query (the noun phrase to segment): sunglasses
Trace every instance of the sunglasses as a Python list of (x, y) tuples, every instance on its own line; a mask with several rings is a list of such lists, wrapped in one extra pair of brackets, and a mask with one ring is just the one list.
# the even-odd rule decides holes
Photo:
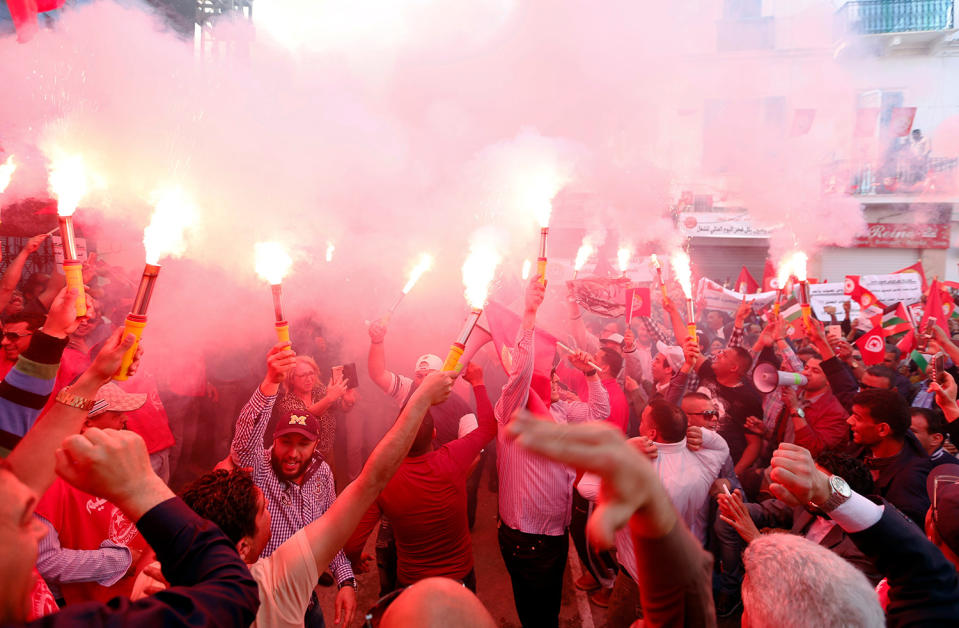
[(33, 332), (18, 333), (11, 331), (6, 331), (2, 333), (3, 338), (4, 338), (11, 342), (15, 342), (21, 338), (24, 337), (33, 335)]
[(708, 410), (700, 412), (691, 412), (686, 414), (698, 415), (709, 418), (710, 417), (714, 418), (719, 417), (719, 412), (716, 410)]

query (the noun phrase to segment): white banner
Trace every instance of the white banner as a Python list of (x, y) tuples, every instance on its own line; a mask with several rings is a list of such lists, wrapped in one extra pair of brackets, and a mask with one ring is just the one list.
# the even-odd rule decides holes
[(743, 294), (726, 288), (707, 278), (702, 278), (699, 283), (696, 294), (706, 309), (713, 309), (731, 313), (735, 313), (744, 297), (749, 302), (753, 303), (754, 309), (760, 310), (771, 304), (775, 300), (776, 291), (748, 294)]
[(710, 212), (700, 213), (682, 213), (679, 217), (679, 226), (684, 235), (688, 237), (760, 238), (769, 238), (774, 228), (761, 227), (751, 223), (748, 214), (739, 212), (734, 213)]
[[(917, 273), (899, 273), (884, 275), (864, 275), (860, 277), (860, 285), (870, 290), (884, 306), (902, 302), (907, 305), (921, 301), (922, 295), (921, 279)], [(829, 315), (824, 308), (828, 305), (834, 307), (837, 320), (845, 319), (843, 305), (849, 298), (844, 292), (845, 282), (833, 282), (822, 284), (810, 284), (810, 303), (819, 320), (829, 321)], [(854, 319), (860, 315), (859, 303), (852, 301), (851, 315)]]
[[(62, 265), (64, 259), (62, 239), (58, 234), (51, 237), (53, 249), (55, 257), (55, 262)], [(87, 257), (86, 242), (84, 238), (78, 236), (75, 240), (76, 250), (77, 248), (78, 261), (86, 263)]]

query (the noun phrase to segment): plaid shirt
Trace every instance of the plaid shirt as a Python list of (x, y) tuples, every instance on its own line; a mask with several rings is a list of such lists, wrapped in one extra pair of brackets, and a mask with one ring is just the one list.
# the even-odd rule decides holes
[[(296, 532), (324, 514), (335, 500), (334, 480), (329, 466), (315, 455), (305, 473), (301, 485), (281, 480), (276, 475), (271, 463), (272, 448), (264, 449), (262, 445), (264, 433), (269, 421), (276, 396), (265, 396), (257, 388), (240, 413), (231, 450), (232, 461), (238, 466), (252, 469), (253, 480), (266, 496), (271, 517), (271, 538), (260, 557), (267, 557)], [(344, 553), (340, 549), (329, 566), (339, 584), (354, 576), (351, 566)]]

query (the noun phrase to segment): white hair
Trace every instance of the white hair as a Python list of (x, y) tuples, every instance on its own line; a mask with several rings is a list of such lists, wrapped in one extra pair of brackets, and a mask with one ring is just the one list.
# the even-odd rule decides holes
[(746, 574), (742, 586), (744, 609), (743, 625), (755, 628), (822, 626), (869, 627), (885, 626), (885, 619), (875, 591), (866, 578), (858, 569), (833, 552), (800, 536), (782, 533), (765, 534), (750, 543), (744, 553), (743, 560)]

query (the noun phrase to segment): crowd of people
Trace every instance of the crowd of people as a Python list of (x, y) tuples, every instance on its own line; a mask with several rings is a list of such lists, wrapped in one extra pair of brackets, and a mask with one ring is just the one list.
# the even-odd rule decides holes
[[(499, 548), (522, 626), (558, 626), (571, 543), (585, 572), (572, 583), (606, 611), (607, 625), (713, 625), (740, 614), (743, 626), (816, 625), (959, 625), (959, 461), (958, 346), (945, 319), (928, 327), (924, 353), (943, 356), (928, 363), (889, 344), (883, 364), (865, 367), (848, 312), (839, 335), (811, 316), (795, 334), (771, 307), (757, 310), (746, 299), (731, 318), (718, 311), (704, 312), (696, 338), (668, 296), (655, 316), (603, 320), (569, 299), (566, 321), (571, 351), (541, 359), (552, 338), (537, 320), (547, 292), (536, 276), (525, 287), (516, 335), (499, 355), (445, 372), (440, 356), (423, 353), (408, 376), (388, 370), (386, 320), (370, 323), (367, 374), (397, 416), (354, 474), (337, 451), (343, 416), (355, 411), (357, 375), (332, 367), (321, 331), (313, 327), (302, 347), (280, 342), (244, 369), (259, 376), (180, 377), (176, 386), (142, 368), (139, 349), (127, 381), (112, 380), (134, 338), (121, 329), (130, 288), (117, 269), (87, 264), (87, 315), (76, 317), (76, 295), (57, 273), (21, 278), (25, 261), (44, 241), (37, 235), (13, 258), (0, 282), (3, 330), (0, 395), (0, 524), (8, 531), (0, 564), (0, 623), (9, 625), (168, 625), (267, 626), (379, 625), (490, 626), (497, 622), (479, 600), (472, 534), (483, 467), (497, 498)], [(358, 609), (356, 575), (373, 569), (379, 573), (379, 603)], [(756, 368), (801, 374), (800, 385), (756, 386)], [(315, 590), (336, 586), (334, 618), (324, 617)], [(211, 425), (202, 438), (195, 425), (207, 411)], [(468, 384), (467, 396), (453, 390), (458, 377)], [(375, 559), (363, 552), (375, 532)], [(216, 413), (229, 415), (229, 427), (217, 426)]]

